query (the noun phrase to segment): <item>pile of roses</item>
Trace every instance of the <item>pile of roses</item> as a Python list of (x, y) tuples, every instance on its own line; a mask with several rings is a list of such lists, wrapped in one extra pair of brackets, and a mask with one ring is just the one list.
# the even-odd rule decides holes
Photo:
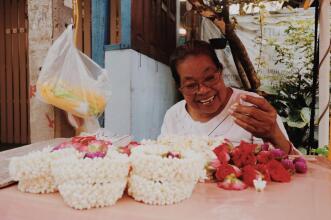
[(241, 190), (245, 189), (249, 186), (255, 186), (255, 188), (259, 187), (259, 181), (265, 184), (267, 182), (273, 181), (278, 182), (290, 182), (291, 176), (295, 173), (307, 173), (307, 165), (305, 160), (301, 157), (291, 160), (285, 152), (279, 149), (271, 149), (268, 144), (259, 145), (247, 143), (242, 141), (239, 146), (235, 147), (227, 140), (225, 142), (213, 150), (217, 157), (217, 159), (213, 160), (210, 165), (213, 171), (213, 176), (217, 181), (220, 188), (231, 190)]

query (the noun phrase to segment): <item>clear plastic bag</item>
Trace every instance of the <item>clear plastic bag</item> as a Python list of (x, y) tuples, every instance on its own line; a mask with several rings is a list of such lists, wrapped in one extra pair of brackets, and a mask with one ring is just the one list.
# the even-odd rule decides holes
[(73, 39), (73, 32), (72, 25), (69, 25), (59, 38), (54, 43), (49, 50), (43, 64), (37, 83), (37, 96), (43, 101), (66, 111), (72, 114), (83, 118), (96, 117), (100, 115), (104, 111), (107, 102), (110, 97), (109, 79), (108, 72), (97, 64), (87, 56), (81, 52), (75, 47)]

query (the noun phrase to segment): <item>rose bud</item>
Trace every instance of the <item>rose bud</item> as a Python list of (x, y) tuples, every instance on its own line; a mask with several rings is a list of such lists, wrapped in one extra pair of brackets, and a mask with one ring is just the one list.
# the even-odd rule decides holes
[(293, 161), (293, 163), (300, 162), (306, 163), (306, 160), (302, 157), (297, 157), (299, 158), (295, 158)]
[(306, 162), (300, 161), (296, 161), (294, 165), (295, 165), (295, 169), (297, 173), (306, 173), (307, 171), (307, 166)]
[(84, 158), (91, 158), (91, 159), (99, 157), (101, 158), (105, 157), (106, 153), (107, 152), (103, 152), (99, 151), (101, 152), (88, 152), (86, 153)]
[(295, 174), (295, 166), (291, 160), (289, 159), (283, 159), (281, 162), (284, 168), (289, 171), (289, 172), (293, 174), (294, 172)]
[(269, 144), (267, 143), (263, 143), (261, 146), (261, 150), (264, 151), (268, 151), (269, 149)]
[(284, 151), (280, 149), (273, 149), (270, 151), (273, 158), (279, 160), (283, 159), (286, 155)]

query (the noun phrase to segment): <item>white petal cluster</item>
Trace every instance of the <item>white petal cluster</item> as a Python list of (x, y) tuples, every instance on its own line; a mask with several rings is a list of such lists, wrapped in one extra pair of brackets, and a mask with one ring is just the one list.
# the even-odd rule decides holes
[[(198, 154), (190, 150), (178, 149), (173, 147), (154, 144), (150, 145), (143, 145), (132, 150), (132, 153), (130, 158), (131, 160), (132, 169), (131, 174), (135, 176), (135, 174), (148, 179), (160, 181), (168, 180), (171, 181), (186, 181), (197, 180), (201, 174), (203, 170), (204, 164), (204, 160), (201, 154)], [(182, 158), (168, 158), (164, 156), (171, 151), (179, 152)]]
[(93, 184), (76, 182), (66, 182), (58, 186), (61, 195), (67, 205), (76, 209), (86, 209), (102, 207), (109, 206), (115, 204), (118, 199), (122, 197), (125, 188), (127, 183), (127, 178), (123, 179), (114, 180), (114, 179), (110, 181), (102, 183), (97, 183)]
[(48, 193), (58, 191), (52, 175), (51, 170), (51, 162), (59, 158), (66, 157), (78, 157), (79, 153), (73, 149), (65, 149), (58, 151), (51, 152), (51, 148), (46, 148), (40, 151), (35, 151), (23, 156), (11, 158), (9, 165), (9, 171), (10, 175), (13, 180), (19, 181), (18, 187), (20, 191), (24, 192), (37, 193)]
[(213, 149), (218, 146), (224, 142), (224, 138), (221, 136), (216, 137), (200, 136), (196, 136), (192, 135), (190, 136), (174, 135), (170, 135), (168, 136), (161, 136), (155, 141), (148, 140), (144, 140), (143, 143), (155, 143), (163, 145), (171, 146), (183, 149), (188, 149), (198, 153), (202, 153), (203, 154), (206, 161), (207, 162), (211, 161), (216, 158), (215, 154), (213, 153)]
[[(132, 168), (129, 181), (128, 193), (136, 200), (155, 205), (167, 205), (176, 203), (190, 197), (194, 187), (203, 171), (205, 162), (202, 155), (186, 149), (155, 144), (147, 144), (133, 149), (130, 157)], [(173, 152), (175, 151), (180, 153), (180, 158), (169, 158), (164, 156), (169, 152)]]
[(128, 187), (128, 191), (129, 195), (133, 196), (135, 200), (144, 202), (144, 203), (152, 205), (168, 205), (180, 202), (181, 201), (190, 197), (197, 182), (191, 181), (163, 181), (150, 180), (146, 178), (142, 177), (138, 175), (131, 175), (129, 179)]
[(51, 193), (57, 191), (57, 187), (56, 186), (52, 175), (43, 175), (38, 177), (32, 178), (23, 178), (19, 180), (18, 185), (18, 189), (23, 192), (34, 193)]
[(122, 154), (116, 153), (119, 155), (116, 159), (109, 156), (102, 158), (97, 157), (92, 159), (90, 158), (81, 159), (77, 158), (64, 158), (57, 160), (52, 163), (52, 172), (54, 176), (56, 184), (60, 185), (65, 182), (72, 181), (82, 183), (90, 183), (88, 184), (101, 183), (113, 179), (122, 179), (128, 175), (129, 167), (129, 160), (127, 156)]
[[(224, 138), (221, 136), (216, 137), (200, 136), (190, 135), (192, 136), (174, 135), (169, 135), (167, 136), (160, 136), (156, 141), (152, 140), (143, 140), (141, 144), (159, 144), (173, 147), (175, 149), (187, 149), (203, 155), (205, 160), (205, 166), (207, 167), (208, 163), (217, 158), (215, 154), (214, 155), (213, 149), (223, 143), (224, 143)], [(199, 181), (204, 181), (208, 179), (206, 169), (200, 175)]]
[(121, 154), (115, 151), (108, 151), (107, 155), (103, 158), (92, 158), (94, 159), (87, 158), (83, 159), (73, 158), (65, 158), (57, 160), (52, 163), (52, 172), (53, 174), (60, 193), (66, 203), (70, 206), (76, 209), (85, 209), (108, 206), (113, 204), (122, 196), (127, 183), (127, 178), (129, 173), (130, 163), (129, 159), (125, 154)]

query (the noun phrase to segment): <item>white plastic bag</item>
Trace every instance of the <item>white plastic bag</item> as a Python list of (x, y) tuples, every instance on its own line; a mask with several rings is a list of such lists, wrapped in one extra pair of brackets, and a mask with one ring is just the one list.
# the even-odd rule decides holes
[(103, 69), (91, 59), (76, 48), (73, 41), (73, 32), (72, 25), (69, 25), (59, 38), (54, 43), (49, 50), (46, 57), (37, 82), (37, 95), (45, 102), (55, 106), (79, 117), (86, 118), (98, 116), (104, 111), (107, 102), (110, 96), (109, 79), (107, 71)]

